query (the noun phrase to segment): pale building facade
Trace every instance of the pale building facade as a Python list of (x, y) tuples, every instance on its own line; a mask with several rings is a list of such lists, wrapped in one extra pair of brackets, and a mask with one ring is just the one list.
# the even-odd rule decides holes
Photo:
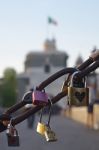
[[(68, 56), (66, 52), (61, 50), (58, 50), (57, 48), (55, 39), (49, 40), (47, 39), (44, 44), (44, 50), (41, 52), (37, 52), (33, 50), (33, 52), (29, 52), (26, 56), (25, 63), (25, 68), (23, 73), (19, 74), (18, 78), (19, 80), (20, 85), (19, 89), (19, 97), (21, 98), (23, 94), (23, 93), (32, 88), (34, 88), (39, 85), (39, 84), (50, 76), (62, 69), (66, 67), (67, 67), (67, 62)], [(61, 90), (61, 88), (62, 84), (65, 79), (65, 76), (63, 76), (51, 84), (47, 87), (45, 89), (50, 95), (54, 96), (58, 94)], [(63, 105), (61, 101), (60, 104), (61, 105)]]

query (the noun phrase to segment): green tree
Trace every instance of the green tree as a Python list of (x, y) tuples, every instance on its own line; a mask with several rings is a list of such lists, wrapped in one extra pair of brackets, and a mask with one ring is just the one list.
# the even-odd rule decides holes
[(2, 83), (0, 81), (0, 106), (2, 106)]
[(5, 68), (4, 75), (2, 85), (2, 106), (5, 107), (9, 107), (13, 105), (14, 104), (15, 104), (17, 97), (17, 91), (16, 93), (17, 89), (17, 85), (16, 72), (13, 68), (7, 68), (6, 70)]

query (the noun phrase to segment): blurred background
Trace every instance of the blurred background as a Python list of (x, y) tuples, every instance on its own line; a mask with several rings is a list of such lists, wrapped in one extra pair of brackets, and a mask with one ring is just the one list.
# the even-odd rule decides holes
[[(99, 10), (99, 4), (98, 0), (91, 1), (89, 0), (76, 0), (72, 1), (64, 0), (59, 1), (55, 0), (16, 0), (18, 1), (10, 0), (4, 0), (0, 2), (0, 105), (0, 109), (1, 113), (9, 107), (18, 102), (22, 99), (23, 94), (31, 88), (35, 87), (51, 75), (60, 70), (66, 67), (72, 67), (80, 65), (84, 61), (88, 58), (92, 51), (98, 50), (99, 44), (99, 37), (98, 39), (99, 31), (99, 16), (98, 18)], [(42, 149), (52, 149), (57, 148), (65, 149), (67, 144), (67, 149), (78, 149), (80, 143), (87, 137), (88, 142), (85, 143), (84, 147), (82, 146), (83, 149), (98, 149), (99, 143), (97, 141), (94, 148), (94, 142), (90, 143), (90, 140), (97, 139), (99, 135), (98, 128), (99, 130), (99, 121), (98, 117), (99, 111), (98, 105), (99, 93), (99, 78), (98, 69), (94, 72), (88, 77), (88, 85), (93, 89), (94, 97), (94, 105), (91, 111), (91, 117), (89, 117), (89, 113), (87, 107), (77, 108), (73, 107), (71, 115), (70, 113), (66, 108), (66, 102), (65, 97), (55, 105), (53, 114), (56, 119), (53, 124), (56, 128), (56, 132), (58, 129), (60, 139), (62, 135), (63, 140), (59, 140), (58, 144), (55, 145), (55, 147), (50, 147), (50, 145), (46, 145), (42, 146), (43, 144), (42, 140), (37, 136), (34, 143), (37, 150), (39, 149), (39, 145), (37, 149), (37, 141), (40, 142), (40, 147)], [(62, 84), (66, 78), (64, 76), (59, 79), (47, 87), (46, 86), (46, 90), (52, 98), (54, 96), (60, 91)], [(27, 138), (28, 147), (33, 148), (32, 141), (28, 141), (29, 136), (28, 132), (32, 138), (32, 135), (28, 129), (25, 122), (22, 130), (22, 124), (19, 128), (23, 135), (23, 129), (24, 131), (27, 127), (26, 134), (28, 137), (21, 142), (26, 143)], [(33, 118), (29, 120), (30, 128), (35, 126), (38, 115)], [(80, 137), (82, 133), (83, 134), (82, 138), (79, 138), (79, 143), (75, 142), (75, 135)], [(97, 130), (98, 134), (94, 131), (86, 130), (85, 125), (93, 129)], [(67, 132), (69, 141), (67, 143), (64, 139)], [(4, 150), (8, 149), (7, 145), (1, 148)], [(59, 114), (64, 114), (65, 117), (60, 118)], [(76, 131), (80, 131), (78, 135), (76, 135)], [(70, 141), (74, 143), (71, 147)], [(63, 110), (63, 113), (60, 113), (60, 110)], [(4, 141), (5, 139), (4, 135), (2, 135)], [(72, 133), (74, 134), (72, 138)], [(63, 124), (61, 125), (62, 120)]]

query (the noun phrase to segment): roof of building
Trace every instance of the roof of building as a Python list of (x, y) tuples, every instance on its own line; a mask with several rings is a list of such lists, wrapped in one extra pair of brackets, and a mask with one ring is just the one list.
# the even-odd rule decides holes
[(64, 52), (55, 51), (53, 52), (31, 52), (27, 54), (25, 62), (25, 66), (26, 68), (29, 67), (39, 67), (45, 64), (47, 59), (48, 59), (51, 65), (54, 66), (60, 66), (58, 67), (63, 66), (67, 65), (66, 64), (66, 61), (68, 57), (68, 55)]

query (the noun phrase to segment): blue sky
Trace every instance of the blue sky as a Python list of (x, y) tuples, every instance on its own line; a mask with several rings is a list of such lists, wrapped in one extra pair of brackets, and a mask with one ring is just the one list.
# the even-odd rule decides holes
[(78, 55), (81, 54), (85, 61), (88, 57), (90, 52), (95, 45), (99, 48), (99, 0), (0, 0), (0, 76), (6, 67), (14, 67), (18, 73), (24, 69), (24, 65), (23, 65), (25, 58), (26, 54), (30, 51), (41, 51), (43, 48), (43, 43), (45, 39), (48, 35), (47, 34), (47, 16), (50, 16), (55, 19), (58, 23), (58, 27), (51, 26), (49, 29), (50, 35), (49, 33), (49, 38), (54, 36), (57, 41), (57, 46), (58, 48), (67, 52), (69, 56), (68, 65), (72, 67)]

